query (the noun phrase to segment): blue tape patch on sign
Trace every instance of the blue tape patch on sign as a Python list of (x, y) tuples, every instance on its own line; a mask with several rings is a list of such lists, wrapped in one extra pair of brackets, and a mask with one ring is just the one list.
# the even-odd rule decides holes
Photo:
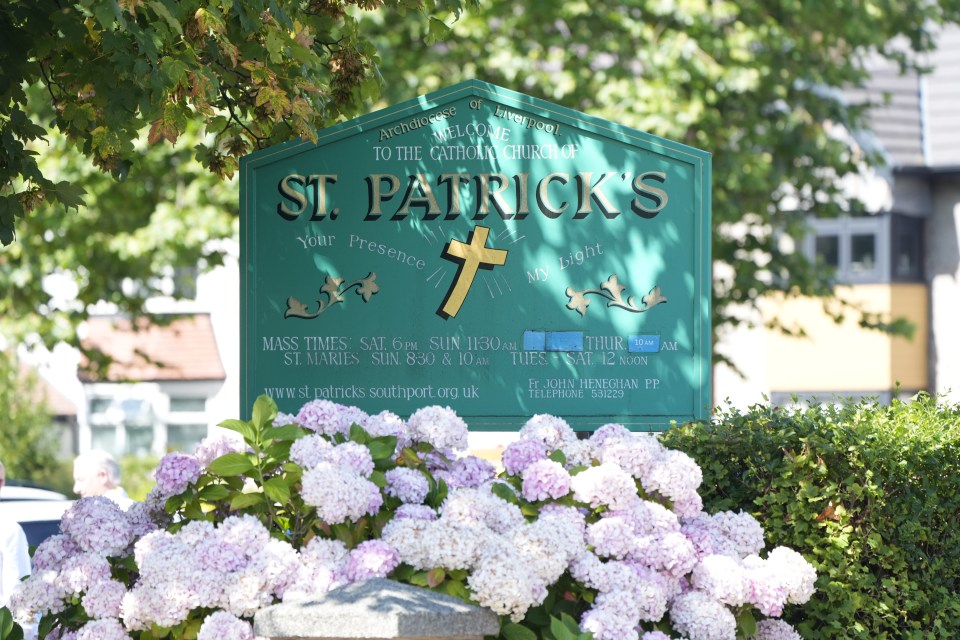
[(546, 351), (567, 352), (579, 352), (583, 350), (583, 331), (554, 331), (546, 333)]
[(578, 352), (583, 351), (583, 339), (584, 333), (580, 331), (551, 331), (525, 330), (523, 336), (523, 350), (528, 351), (571, 352)]
[(644, 353), (659, 352), (660, 348), (660, 335), (631, 335), (628, 339), (628, 351), (634, 353)]
[(523, 350), (528, 351), (544, 351), (546, 343), (546, 331), (541, 331), (525, 330), (523, 336)]

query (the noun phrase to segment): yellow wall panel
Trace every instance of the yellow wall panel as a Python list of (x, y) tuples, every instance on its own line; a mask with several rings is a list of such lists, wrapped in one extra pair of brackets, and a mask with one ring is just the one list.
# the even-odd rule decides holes
[(824, 310), (822, 300), (809, 298), (786, 299), (768, 298), (763, 305), (764, 320), (778, 318), (787, 326), (799, 326), (805, 328), (808, 337), (790, 337), (776, 331), (766, 332), (769, 386), (772, 391), (801, 392), (847, 392), (858, 391), (875, 392), (893, 389), (899, 383), (904, 390), (921, 389), (927, 387), (927, 339), (928, 313), (927, 290), (924, 284), (877, 284), (839, 287), (837, 293), (839, 297), (885, 317), (907, 317), (917, 328), (912, 340), (862, 328), (858, 324), (858, 314), (849, 311), (838, 325)]

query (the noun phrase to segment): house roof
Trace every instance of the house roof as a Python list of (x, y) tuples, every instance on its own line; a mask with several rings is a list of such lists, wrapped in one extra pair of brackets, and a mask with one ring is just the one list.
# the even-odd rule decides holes
[(922, 76), (912, 71), (902, 75), (893, 61), (874, 58), (868, 65), (871, 76), (864, 91), (852, 91), (848, 93), (855, 101), (866, 98), (885, 103), (871, 109), (870, 126), (896, 167), (925, 167), (929, 168), (954, 167), (960, 165), (960, 111), (956, 107), (960, 98), (960, 26), (945, 26), (937, 35), (937, 48), (927, 56), (926, 61), (932, 69), (930, 73)]
[(19, 367), (20, 375), (24, 379), (31, 375), (36, 381), (32, 395), (36, 401), (44, 402), (52, 415), (60, 417), (70, 417), (78, 415), (76, 405), (47, 380), (31, 368), (21, 362)]
[(111, 359), (105, 372), (98, 371), (95, 362), (85, 358), (80, 368), (80, 379), (85, 382), (174, 381), (221, 380), (226, 378), (208, 313), (164, 318), (170, 323), (152, 324), (143, 318), (134, 325), (127, 319), (115, 317), (91, 317), (87, 324), (88, 335), (83, 342), (84, 349), (99, 350)]

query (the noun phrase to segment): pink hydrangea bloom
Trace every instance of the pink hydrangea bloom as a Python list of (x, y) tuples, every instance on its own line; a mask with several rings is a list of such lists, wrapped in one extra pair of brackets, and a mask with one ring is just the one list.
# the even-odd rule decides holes
[(253, 628), (250, 623), (224, 611), (217, 611), (208, 616), (201, 625), (196, 640), (254, 640)]
[(111, 576), (111, 570), (110, 565), (106, 558), (96, 553), (81, 553), (66, 559), (59, 570), (58, 580), (65, 593), (78, 595), (82, 592), (96, 588), (102, 582), (110, 580)]
[(121, 622), (115, 618), (105, 618), (91, 621), (87, 623), (77, 631), (76, 640), (131, 640), (131, 636), (127, 632)]
[(522, 474), (522, 492), (525, 499), (529, 501), (543, 501), (549, 499), (557, 499), (569, 494), (571, 486), (571, 476), (561, 464), (552, 460), (539, 460), (527, 465)]
[(109, 618), (119, 618), (122, 598), (128, 592), (125, 584), (112, 579), (99, 582), (95, 588), (86, 592), (83, 596), (81, 603), (87, 615), (94, 619)]
[(732, 612), (722, 604), (704, 593), (696, 591), (690, 591), (675, 598), (670, 609), (670, 617), (674, 628), (690, 640), (734, 640), (736, 636), (736, 620)]
[(403, 504), (398, 507), (394, 513), (394, 519), (410, 519), (430, 521), (436, 520), (438, 516), (437, 512), (431, 507), (427, 505)]
[(564, 419), (546, 414), (537, 414), (530, 418), (519, 431), (519, 439), (531, 439), (541, 442), (550, 450), (560, 449), (566, 443), (578, 440), (576, 434)]
[(207, 468), (212, 461), (228, 453), (241, 452), (245, 450), (246, 446), (241, 437), (237, 434), (231, 434), (219, 432), (207, 436), (197, 444), (194, 455), (203, 469)]
[(397, 437), (397, 451), (409, 446), (411, 441), (407, 433), (407, 428), (405, 422), (396, 414), (387, 410), (385, 410), (377, 414), (368, 417), (364, 425), (365, 430), (373, 437), (392, 436)]
[(586, 539), (588, 544), (593, 547), (596, 554), (601, 557), (623, 559), (634, 552), (636, 548), (637, 540), (632, 525), (623, 518), (615, 517), (606, 517), (588, 525), (586, 529)]
[(339, 422), (339, 433), (348, 434), (354, 424), (363, 428), (370, 417), (366, 412), (354, 406), (343, 406), (340, 410), (338, 418)]
[(596, 508), (602, 505), (614, 509), (629, 509), (639, 500), (634, 479), (617, 465), (605, 463), (585, 470), (572, 477), (571, 484), (575, 499), (588, 505), (592, 508)]
[(330, 524), (337, 524), (348, 521), (355, 521), (365, 515), (376, 513), (382, 504), (382, 496), (378, 487), (365, 478), (351, 470), (328, 463), (322, 463), (303, 473), (301, 494), (304, 502), (317, 508), (318, 517)]
[(381, 540), (368, 540), (363, 542), (350, 552), (347, 558), (345, 570), (345, 577), (351, 582), (356, 582), (374, 578), (385, 578), (399, 565), (400, 560), (398, 551)]
[(343, 406), (328, 400), (317, 399), (303, 405), (296, 416), (296, 423), (307, 429), (329, 436), (339, 433), (344, 433), (340, 416)]
[(324, 437), (317, 434), (312, 434), (298, 439), (292, 442), (289, 459), (306, 469), (314, 467), (321, 462), (328, 461), (327, 456), (334, 446)]
[(397, 498), (406, 504), (421, 504), (429, 492), (429, 484), (427, 478), (420, 470), (403, 467), (397, 467), (387, 471), (385, 475), (387, 484), (384, 490), (386, 494)]
[(752, 640), (801, 640), (800, 634), (788, 623), (782, 620), (769, 618), (757, 622), (757, 633)]
[(409, 435), (414, 442), (426, 442), (438, 450), (452, 450), (457, 451), (466, 449), (468, 445), (468, 431), (466, 423), (449, 407), (431, 406), (419, 409), (411, 415), (407, 422)]
[(82, 550), (109, 556), (121, 554), (133, 540), (133, 531), (123, 512), (115, 502), (103, 496), (82, 498), (72, 505), (61, 517), (61, 531), (70, 536), (76, 545)]
[(32, 561), (33, 571), (53, 569), (58, 569), (66, 559), (81, 552), (79, 548), (70, 536), (63, 534), (58, 534), (45, 539), (36, 549)]

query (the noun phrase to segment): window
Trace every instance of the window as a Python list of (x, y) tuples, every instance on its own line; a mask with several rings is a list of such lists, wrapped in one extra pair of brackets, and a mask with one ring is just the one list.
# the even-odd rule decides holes
[(204, 412), (206, 408), (206, 398), (176, 397), (170, 397), (170, 413), (191, 412)]
[(893, 281), (920, 281), (923, 276), (923, 220), (906, 216), (894, 214), (891, 218), (891, 260), (892, 272), (891, 277)]
[(89, 399), (88, 403), (91, 427), (91, 448), (108, 451), (116, 457), (129, 455), (140, 456), (148, 455), (153, 448), (156, 420), (152, 402), (147, 398), (132, 396), (124, 397), (118, 396), (97, 396)]
[(208, 430), (206, 424), (169, 424), (167, 427), (167, 450), (172, 451), (180, 451), (190, 453), (194, 451), (197, 445), (207, 434)]
[(816, 235), (816, 243), (815, 254), (817, 262), (833, 268), (838, 269), (840, 265), (839, 258), (839, 237), (836, 235)]
[(852, 235), (850, 239), (851, 250), (850, 269), (853, 274), (862, 275), (868, 275), (874, 272), (877, 261), (877, 236), (874, 234), (869, 234), (858, 233)]
[(803, 249), (807, 256), (817, 264), (834, 270), (835, 281), (839, 284), (847, 284), (921, 281), (923, 277), (922, 260), (922, 245), (923, 223), (921, 219), (895, 214), (877, 215), (828, 219), (810, 219), (812, 233), (802, 242)]
[(96, 397), (89, 400), (89, 411), (91, 415), (96, 415), (105, 413), (109, 408), (113, 401), (112, 398), (106, 397)]
[(91, 448), (105, 451), (115, 455), (119, 454), (117, 443), (117, 439), (116, 426), (112, 425), (108, 426), (91, 426)]

